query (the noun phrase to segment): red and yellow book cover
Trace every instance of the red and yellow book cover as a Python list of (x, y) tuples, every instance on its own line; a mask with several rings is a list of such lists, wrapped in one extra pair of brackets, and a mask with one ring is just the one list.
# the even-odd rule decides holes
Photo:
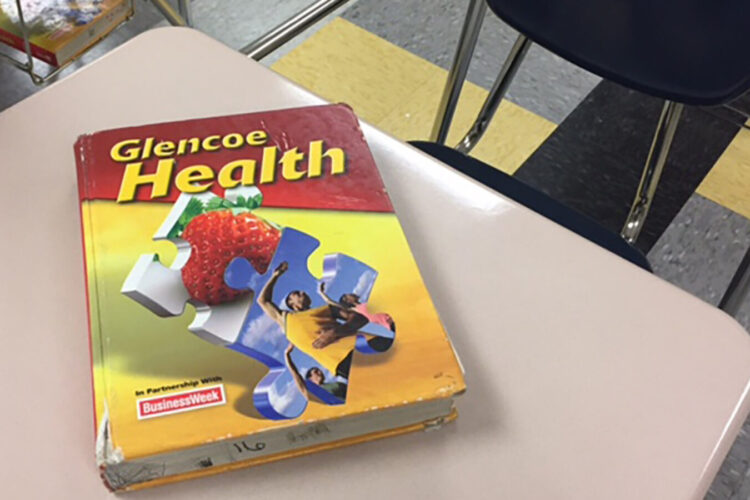
[[(354, 114), (345, 105), (327, 105), (118, 129), (82, 136), (76, 144), (88, 295), (99, 466), (112, 489), (162, 481), (166, 477), (198, 468), (197, 464), (167, 465), (147, 460), (154, 456), (184, 452), (203, 469), (218, 470), (296, 450), (313, 450), (329, 430), (325, 422), (448, 399), (465, 390), (462, 371), (425, 286)], [(139, 466), (107, 475), (107, 470), (131, 460)], [(283, 439), (245, 439), (284, 429)], [(188, 450), (218, 444), (214, 454), (190, 454)], [(327, 438), (345, 444), (358, 436), (352, 433)]]
[[(33, 56), (53, 66), (61, 66), (84, 51), (133, 14), (133, 0), (21, 0), (22, 15), (29, 36), (30, 48)], [(0, 41), (21, 51), (25, 51), (17, 0), (0, 0)]]

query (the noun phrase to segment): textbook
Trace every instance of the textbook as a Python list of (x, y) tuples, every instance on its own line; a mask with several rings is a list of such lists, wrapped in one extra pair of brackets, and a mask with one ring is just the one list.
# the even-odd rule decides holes
[(96, 427), (96, 458), (104, 483), (113, 490), (135, 489), (412, 431), (435, 428), (456, 418), (453, 398), (465, 390), (462, 368), (431, 300), (355, 115), (346, 105), (327, 105), (123, 128), (81, 136), (75, 145), (85, 260)]
[[(61, 66), (82, 53), (128, 18), (133, 15), (133, 0), (22, 0), (23, 18), (28, 30), (30, 47), (33, 56), (53, 66)], [(0, 41), (25, 53), (25, 45), (16, 0), (0, 0)]]

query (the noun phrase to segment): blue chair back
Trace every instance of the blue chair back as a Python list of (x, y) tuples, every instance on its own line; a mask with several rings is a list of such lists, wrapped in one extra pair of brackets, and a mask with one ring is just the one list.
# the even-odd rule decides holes
[(616, 254), (647, 271), (652, 272), (649, 262), (641, 252), (627, 243), (619, 235), (608, 230), (593, 220), (563, 205), (547, 195), (480, 161), (465, 155), (449, 147), (430, 142), (410, 141), (411, 144), (424, 152), (494, 190), (602, 247)]
[(746, 92), (750, 86), (750, 58), (746, 53), (750, 43), (750, 4), (742, 0), (487, 0), (488, 5), (496, 15), (535, 42), (566, 59), (600, 76), (651, 95), (687, 104), (714, 105), (725, 103)]

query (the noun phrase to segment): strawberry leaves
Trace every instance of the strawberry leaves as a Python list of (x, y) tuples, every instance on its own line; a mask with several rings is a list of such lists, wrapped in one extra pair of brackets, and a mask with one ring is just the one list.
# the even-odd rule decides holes
[(258, 193), (252, 197), (245, 198), (245, 197), (241, 195), (237, 197), (234, 207), (239, 208), (245, 208), (249, 210), (252, 210), (261, 206), (262, 200), (262, 193)]
[(191, 198), (184, 212), (182, 213), (181, 218), (185, 218), (186, 224), (191, 219), (196, 216), (202, 213), (204, 208), (202, 203), (199, 199), (195, 198)]
[(202, 214), (215, 211), (227, 210), (231, 210), (234, 215), (253, 210), (261, 206), (263, 197), (261, 192), (249, 197), (239, 195), (234, 202), (217, 196), (211, 198), (205, 203), (196, 197), (191, 198), (183, 212), (168, 234), (168, 238), (177, 238), (181, 236), (185, 228), (190, 222), (194, 218)]
[(195, 217), (203, 213), (204, 213), (204, 205), (198, 198), (191, 198), (186, 207), (178, 219), (178, 220), (168, 233), (168, 238), (175, 238), (180, 236), (189, 222)]
[(225, 199), (217, 197), (213, 197), (207, 202), (205, 206), (205, 211), (207, 212), (220, 210), (231, 209), (234, 205), (229, 201)]

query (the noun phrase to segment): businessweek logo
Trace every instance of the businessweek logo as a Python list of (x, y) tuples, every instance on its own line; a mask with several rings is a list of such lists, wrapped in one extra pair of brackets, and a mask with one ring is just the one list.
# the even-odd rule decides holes
[(159, 396), (140, 399), (136, 400), (137, 406), (138, 420), (157, 417), (226, 404), (226, 397), (223, 384), (219, 384), (207, 387)]

